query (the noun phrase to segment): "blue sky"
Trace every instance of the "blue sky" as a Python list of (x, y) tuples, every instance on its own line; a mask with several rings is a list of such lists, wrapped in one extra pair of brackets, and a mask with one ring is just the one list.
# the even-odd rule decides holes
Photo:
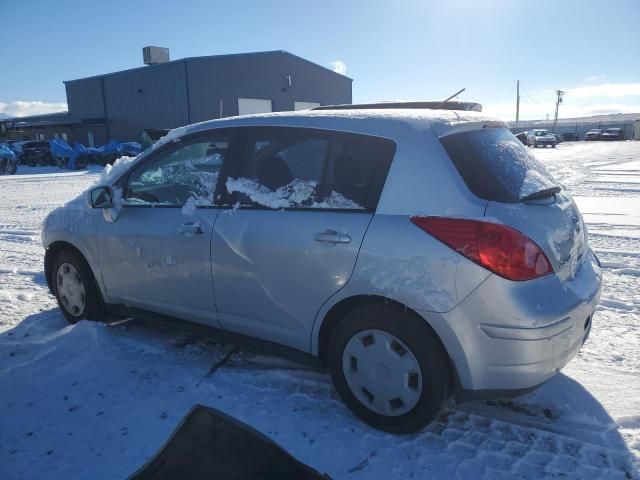
[(344, 67), (353, 82), (353, 102), (401, 99), (441, 99), (466, 86), (462, 99), (480, 101), (487, 111), (508, 120), (515, 116), (515, 80), (522, 80), (521, 118), (540, 118), (553, 113), (554, 89), (567, 90), (561, 117), (616, 112), (640, 112), (640, 0), (621, 0), (606, 2), (599, 0), (517, 0), (361, 1), (357, 0), (291, 1), (134, 1), (78, 1), (0, 0), (0, 56), (5, 74), (0, 76), (0, 113), (12, 115), (44, 112), (66, 108), (63, 81), (142, 65), (141, 48), (146, 45), (169, 46), (172, 60), (188, 56), (284, 49), (322, 65)]

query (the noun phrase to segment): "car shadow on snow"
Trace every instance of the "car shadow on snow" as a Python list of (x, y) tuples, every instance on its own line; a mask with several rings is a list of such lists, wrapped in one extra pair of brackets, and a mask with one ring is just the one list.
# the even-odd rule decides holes
[[(269, 420), (265, 415), (236, 403), (251, 399), (268, 404), (272, 414), (286, 420), (279, 421), (275, 439), (300, 459), (318, 470), (332, 472), (334, 450), (368, 439), (366, 443), (350, 452), (346, 474), (366, 473), (388, 463), (393, 464), (401, 451), (433, 463), (443, 462), (479, 474), (468, 478), (481, 477), (480, 470), (505, 473), (536, 464), (542, 473), (559, 473), (588, 476), (614, 469), (624, 478), (636, 478), (637, 460), (627, 447), (618, 426), (599, 402), (581, 385), (566, 375), (558, 374), (538, 390), (518, 399), (470, 403), (447, 408), (428, 428), (418, 434), (395, 436), (374, 430), (353, 417), (337, 398), (330, 384), (329, 376), (276, 346), (210, 329), (195, 331), (138, 320), (108, 325), (86, 322), (70, 326), (58, 309), (49, 309), (29, 316), (12, 329), (0, 334), (0, 376), (0, 381), (10, 382), (20, 376), (19, 367), (25, 365), (29, 374), (39, 361), (45, 371), (66, 368), (75, 360), (85, 365), (108, 361), (113, 377), (131, 385), (132, 393), (143, 384), (147, 395), (162, 408), (163, 402), (187, 407), (168, 419), (175, 425), (192, 403), (204, 403), (240, 416), (241, 420), (272, 436)], [(148, 405), (134, 402), (127, 406), (131, 436), (135, 423), (166, 433), (169, 429), (148, 423)], [(64, 425), (64, 429), (95, 432), (90, 423), (98, 424), (110, 411), (98, 402), (94, 408), (101, 411), (84, 418), (81, 423)], [(107, 389), (99, 377), (91, 377), (99, 392)], [(34, 416), (33, 409), (13, 410), (14, 415)], [(81, 410), (96, 400), (76, 398)], [(225, 400), (213, 394), (221, 384), (226, 390)], [(158, 374), (165, 383), (162, 388), (154, 386)], [(167, 414), (163, 413), (153, 421), (166, 423)], [(167, 389), (167, 381), (174, 382), (175, 394)], [(290, 440), (302, 435), (304, 442)], [(32, 395), (28, 387), (23, 387), (26, 395)], [(246, 381), (255, 382), (258, 386), (246, 385)], [(147, 444), (147, 455), (153, 451)], [(80, 361), (78, 355), (87, 355)]]

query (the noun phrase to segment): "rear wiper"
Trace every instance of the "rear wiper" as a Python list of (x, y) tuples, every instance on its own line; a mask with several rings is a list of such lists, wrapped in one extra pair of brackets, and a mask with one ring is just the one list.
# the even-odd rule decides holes
[(519, 200), (524, 201), (536, 200), (540, 199), (547, 198), (561, 191), (561, 187), (557, 186), (547, 188), (531, 194), (524, 197)]

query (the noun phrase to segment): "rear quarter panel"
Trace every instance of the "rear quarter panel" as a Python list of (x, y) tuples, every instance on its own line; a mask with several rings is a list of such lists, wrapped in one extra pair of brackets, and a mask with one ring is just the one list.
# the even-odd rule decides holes
[[(317, 353), (317, 338), (322, 321), (332, 306), (344, 299), (358, 295), (374, 295), (396, 301), (416, 311), (433, 312), (446, 312), (454, 308), (489, 276), (489, 272), (459, 254), (414, 225), (410, 220), (412, 215), (481, 218), (487, 202), (470, 194), (432, 129), (422, 131), (412, 130), (397, 140), (397, 151), (391, 167), (375, 214), (364, 238), (353, 273), (346, 286), (325, 303), (316, 318), (312, 340), (312, 352)], [(430, 325), (440, 334), (438, 325)]]

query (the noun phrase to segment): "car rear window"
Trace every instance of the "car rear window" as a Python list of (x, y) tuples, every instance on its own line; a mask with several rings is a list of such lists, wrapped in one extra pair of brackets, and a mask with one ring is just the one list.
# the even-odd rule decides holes
[(451, 134), (440, 139), (453, 163), (471, 192), (480, 198), (492, 201), (515, 203), (527, 196), (558, 185), (540, 161), (533, 156), (511, 132), (502, 128), (485, 128), (483, 129)]

